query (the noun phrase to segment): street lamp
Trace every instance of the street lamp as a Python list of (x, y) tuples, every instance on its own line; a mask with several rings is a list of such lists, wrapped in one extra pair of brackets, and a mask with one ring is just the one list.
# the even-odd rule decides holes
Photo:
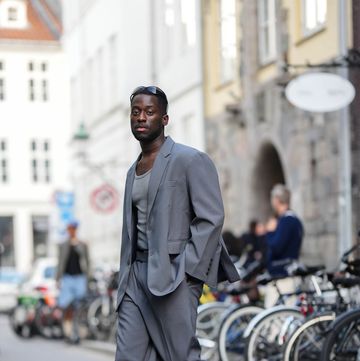
[(73, 136), (73, 140), (76, 141), (87, 141), (90, 137), (90, 136), (86, 128), (84, 123), (83, 122), (79, 124), (79, 127), (75, 134)]

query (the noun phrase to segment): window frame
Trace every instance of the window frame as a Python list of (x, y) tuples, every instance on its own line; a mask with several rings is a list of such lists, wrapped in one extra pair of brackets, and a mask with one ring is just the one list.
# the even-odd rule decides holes
[[(234, 80), (236, 73), (237, 46), (237, 33), (236, 10), (236, 2), (237, 1), (233, 0), (233, 7), (232, 12), (223, 13), (223, 2), (232, 0), (221, 0), (219, 2), (219, 81), (220, 85), (228, 83)], [(224, 44), (223, 39), (228, 37), (223, 37), (223, 32), (227, 28), (233, 28), (234, 32), (232, 41)], [(234, 56), (225, 57), (223, 52), (227, 52), (230, 54), (233, 50)], [(225, 68), (230, 65), (232, 69), (230, 70)], [(227, 71), (230, 74), (226, 74)]]
[[(19, 19), (19, 11), (18, 7), (14, 6), (9, 6), (7, 9), (7, 21), (13, 23), (13, 22), (17, 22)], [(14, 16), (15, 14), (15, 18)]]
[(328, 7), (327, 0), (323, 0), (325, 1), (325, 13), (324, 20), (322, 23), (318, 21), (319, 19), (319, 1), (324, 1), (322, 0), (311, 0), (313, 1), (315, 5), (316, 17), (316, 25), (312, 28), (307, 27), (306, 17), (307, 15), (307, 8), (308, 0), (301, 0), (301, 33), (302, 37), (306, 38), (312, 36), (312, 35), (317, 33), (325, 28), (326, 24), (326, 20), (328, 12)]
[[(257, 0), (257, 19), (258, 41), (258, 58), (260, 66), (264, 66), (275, 61), (277, 54), (277, 40), (276, 27), (277, 23), (276, 14), (276, 0)], [(264, 3), (267, 2), (268, 13), (268, 17), (265, 19), (265, 14)], [(268, 44), (268, 50), (266, 50), (265, 45), (266, 41)]]

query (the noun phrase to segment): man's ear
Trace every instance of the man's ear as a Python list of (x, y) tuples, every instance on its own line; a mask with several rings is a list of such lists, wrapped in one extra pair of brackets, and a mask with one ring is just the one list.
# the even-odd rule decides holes
[(169, 119), (169, 117), (167, 114), (163, 115), (162, 120), (163, 127), (164, 126), (168, 125)]

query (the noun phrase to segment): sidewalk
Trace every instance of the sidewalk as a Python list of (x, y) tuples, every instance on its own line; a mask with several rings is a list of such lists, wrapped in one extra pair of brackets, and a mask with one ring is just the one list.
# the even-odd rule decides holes
[(83, 340), (80, 345), (80, 346), (90, 350), (99, 352), (114, 356), (115, 356), (115, 352), (116, 348), (115, 344), (109, 343), (111, 342), (97, 341), (87, 340)]

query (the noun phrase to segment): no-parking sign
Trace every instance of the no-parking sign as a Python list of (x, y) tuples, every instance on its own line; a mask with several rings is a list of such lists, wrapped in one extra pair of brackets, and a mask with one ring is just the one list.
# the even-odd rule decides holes
[(118, 193), (115, 188), (108, 184), (104, 184), (94, 190), (91, 194), (90, 201), (93, 208), (97, 211), (103, 213), (110, 213), (117, 208), (119, 202), (119, 198)]

